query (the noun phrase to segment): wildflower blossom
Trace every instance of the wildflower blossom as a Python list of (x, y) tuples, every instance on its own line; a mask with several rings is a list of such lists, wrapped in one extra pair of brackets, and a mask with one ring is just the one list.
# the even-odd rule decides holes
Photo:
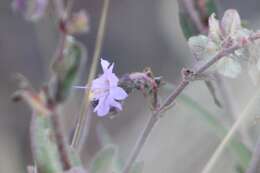
[(104, 116), (109, 113), (111, 107), (114, 107), (122, 111), (122, 107), (118, 100), (123, 100), (127, 97), (127, 93), (120, 87), (118, 85), (119, 78), (113, 73), (114, 64), (109, 64), (109, 62), (105, 60), (101, 59), (101, 65), (103, 70), (103, 74), (92, 82), (91, 89), (91, 99), (94, 100), (98, 100), (98, 103), (94, 110), (100, 116)]
[[(95, 113), (96, 111), (98, 116), (104, 116), (108, 114), (111, 108), (115, 108), (119, 110), (122, 110), (122, 106), (120, 102), (119, 101), (123, 100), (128, 96), (124, 89), (118, 86), (119, 79), (118, 78), (113, 72), (114, 64), (115, 63), (111, 64), (107, 61), (103, 59), (101, 59), (101, 65), (103, 70), (103, 74), (94, 80), (93, 81), (90, 87), (90, 100), (93, 101), (98, 101), (98, 104), (95, 106), (94, 111)], [(76, 88), (83, 89), (81, 88), (85, 89), (89, 86), (81, 87), (83, 86), (76, 86)]]

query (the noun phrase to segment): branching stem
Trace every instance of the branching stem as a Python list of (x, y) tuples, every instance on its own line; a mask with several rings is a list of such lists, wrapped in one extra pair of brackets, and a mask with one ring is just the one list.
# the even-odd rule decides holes
[(224, 57), (232, 53), (236, 50), (245, 46), (251, 43), (251, 41), (255, 40), (260, 38), (260, 33), (256, 33), (256, 34), (250, 37), (248, 42), (243, 44), (239, 43), (233, 45), (227, 48), (224, 48), (221, 50), (213, 57), (206, 63), (195, 69), (190, 70), (189, 69), (190, 73), (186, 73), (185, 71), (182, 71), (182, 79), (176, 89), (175, 88), (156, 111), (152, 113), (148, 122), (138, 140), (132, 152), (131, 153), (129, 158), (122, 172), (125, 173), (129, 173), (130, 170), (133, 164), (140, 153), (146, 141), (154, 126), (158, 121), (160, 118), (161, 111), (169, 105), (173, 103), (176, 99), (189, 84), (192, 80), (194, 76), (198, 76), (208, 69), (208, 68), (214, 64), (219, 60)]

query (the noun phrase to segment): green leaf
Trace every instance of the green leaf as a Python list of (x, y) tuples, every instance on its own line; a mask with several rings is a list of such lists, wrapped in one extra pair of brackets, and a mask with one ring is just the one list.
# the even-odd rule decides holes
[[(50, 118), (42, 115), (35, 115), (33, 116), (32, 127), (33, 127), (32, 132), (32, 143), (34, 159), (35, 159), (37, 167), (39, 168), (40, 172), (47, 173), (53, 173), (62, 172), (62, 166), (60, 160), (60, 154), (59, 156), (57, 145), (54, 138), (51, 125)], [(77, 153), (72, 149), (68, 146), (69, 152), (69, 156), (71, 163), (73, 167), (82, 167), (82, 164), (80, 159)]]
[(56, 144), (54, 142), (51, 138), (52, 134), (51, 133), (50, 127), (50, 122), (48, 118), (44, 116), (40, 115), (33, 115), (32, 128), (33, 126), (32, 133), (32, 145), (34, 158), (37, 166), (41, 173), (53, 173), (62, 172), (62, 166), (59, 160), (60, 160)]
[(115, 146), (110, 145), (102, 149), (96, 155), (94, 159), (91, 164), (90, 172), (93, 173), (109, 173), (114, 171), (114, 169), (113, 167), (115, 162), (116, 154), (116, 150)]
[(69, 35), (66, 39), (65, 47), (61, 56), (57, 56), (53, 63), (52, 67), (54, 74), (54, 78), (51, 82), (51, 88), (53, 93), (52, 94), (57, 102), (62, 102), (67, 98), (74, 83), (78, 75), (78, 73), (80, 69), (80, 65), (84, 60), (84, 50), (80, 43), (74, 40), (74, 38), (70, 36)]
[[(199, 104), (191, 98), (188, 96), (183, 94), (179, 96), (177, 100), (185, 105), (193, 111), (197, 111), (199, 113), (196, 115), (200, 115), (202, 119), (206, 123), (207, 123), (209, 127), (213, 129), (217, 136), (221, 139), (227, 134), (228, 130), (216, 119), (214, 115), (204, 108)], [(251, 157), (251, 153), (246, 146), (239, 141), (235, 138), (233, 138), (230, 143), (229, 147), (232, 152), (233, 150), (234, 155), (236, 155), (237, 160), (238, 158), (239, 163), (244, 170), (246, 169), (250, 161)]]

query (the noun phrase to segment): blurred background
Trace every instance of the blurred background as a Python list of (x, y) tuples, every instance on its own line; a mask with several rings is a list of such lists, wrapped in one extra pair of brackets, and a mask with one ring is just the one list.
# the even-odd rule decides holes
[[(30, 109), (23, 103), (13, 104), (9, 98), (17, 88), (17, 84), (13, 78), (13, 74), (20, 73), (29, 78), (35, 88), (39, 88), (49, 77), (49, 63), (58, 43), (57, 29), (51, 21), (51, 17), (42, 18), (38, 23), (32, 23), (25, 21), (21, 15), (12, 11), (10, 0), (0, 0), (0, 75), (1, 79), (0, 100), (0, 172), (25, 173), (27, 165), (32, 164), (29, 137)], [(151, 67), (155, 75), (162, 76), (165, 80), (175, 84), (180, 78), (180, 71), (183, 66), (188, 67), (192, 64), (191, 55), (184, 37), (181, 31), (178, 19), (178, 8), (176, 0), (111, 0), (108, 17), (106, 34), (101, 55), (111, 62), (115, 62), (115, 70), (118, 76), (128, 72), (141, 71), (147, 66)], [(161, 119), (146, 144), (138, 160), (144, 161), (144, 173), (165, 173), (176, 172), (180, 173), (195, 172), (199, 173), (221, 140), (216, 135), (201, 118), (200, 113), (188, 108), (180, 102)], [(86, 167), (90, 166), (89, 162), (101, 147), (98, 135), (98, 129), (105, 129), (114, 144), (118, 145), (119, 157), (124, 161), (132, 149), (139, 134), (149, 117), (148, 101), (138, 92), (129, 97), (124, 107), (124, 111), (113, 119), (94, 117), (91, 127), (90, 135), (85, 145), (82, 155)], [(96, 34), (102, 6), (102, 0), (76, 0), (74, 10), (81, 9), (86, 9), (90, 17), (90, 33), (78, 36), (79, 40), (86, 46), (88, 53), (88, 59), (85, 65), (85, 71), (79, 84), (83, 85), (86, 79), (95, 43)], [(238, 10), (242, 18), (246, 20), (249, 28), (260, 29), (260, 0), (228, 0), (217, 0), (217, 4), (221, 15), (225, 9), (234, 8)], [(223, 111), (215, 105), (203, 82), (195, 82), (190, 86), (184, 92), (198, 102), (218, 119), (222, 119), (228, 128), (232, 122), (229, 114), (225, 115)], [(228, 79), (229, 88), (238, 106), (236, 112), (241, 111), (258, 86), (253, 85), (248, 77), (247, 73), (243, 73), (240, 77), (234, 80)], [(75, 91), (75, 97), (68, 101), (64, 117), (65, 127), (69, 133), (74, 124), (80, 105), (83, 91)], [(221, 157), (213, 172), (235, 172), (233, 158), (229, 152), (225, 152)], [(253, 146), (256, 140), (259, 123), (254, 126), (252, 118), (245, 125)], [(165, 97), (170, 90), (164, 87), (161, 92), (161, 97)]]

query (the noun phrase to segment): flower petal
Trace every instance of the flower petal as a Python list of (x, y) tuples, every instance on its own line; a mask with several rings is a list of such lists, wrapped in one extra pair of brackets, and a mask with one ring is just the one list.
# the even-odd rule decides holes
[(108, 84), (106, 77), (107, 76), (102, 75), (96, 79), (92, 81), (91, 89), (105, 89), (109, 87)]
[(114, 100), (111, 100), (110, 104), (111, 106), (116, 108), (121, 111), (122, 109), (122, 105), (118, 102)]
[(112, 88), (117, 86), (118, 84), (119, 79), (118, 78), (114, 73), (106, 72), (103, 74), (106, 75), (107, 79), (109, 82), (109, 87)]
[(94, 112), (97, 112), (97, 115), (101, 117), (102, 117), (108, 114), (110, 109), (110, 105), (109, 100), (110, 98), (106, 96), (102, 97), (98, 100), (98, 105), (95, 107)]
[(108, 69), (110, 63), (108, 61), (101, 58), (101, 65), (104, 72)]
[(113, 87), (115, 88), (111, 88), (110, 91), (110, 96), (114, 99), (118, 100), (122, 100), (126, 98), (128, 95), (121, 87)]

